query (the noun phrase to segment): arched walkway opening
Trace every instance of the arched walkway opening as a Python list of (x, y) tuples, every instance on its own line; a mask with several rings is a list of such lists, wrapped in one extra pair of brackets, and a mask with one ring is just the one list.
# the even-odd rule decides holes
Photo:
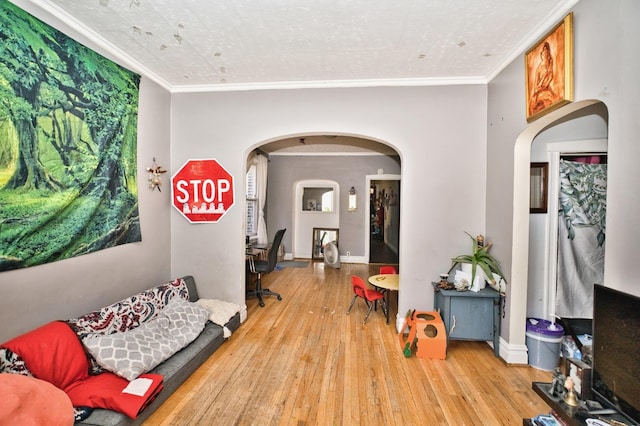
[(569, 104), (542, 117), (530, 124), (517, 138), (514, 149), (514, 175), (511, 279), (508, 291), (509, 309), (508, 339), (511, 349), (507, 362), (511, 363), (526, 364), (528, 360), (525, 339), (527, 308), (528, 271), (529, 267), (529, 225), (530, 213), (529, 208), (531, 147), (535, 138), (543, 132), (557, 125), (578, 118), (594, 114), (594, 111), (606, 111), (606, 107), (600, 100), (584, 100)]

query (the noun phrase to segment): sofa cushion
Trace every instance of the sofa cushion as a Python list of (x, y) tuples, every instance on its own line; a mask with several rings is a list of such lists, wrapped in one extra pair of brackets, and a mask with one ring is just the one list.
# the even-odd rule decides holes
[(133, 380), (141, 374), (149, 371), (195, 339), (203, 329), (209, 315), (207, 310), (195, 304), (181, 299), (177, 298), (171, 300), (167, 306), (159, 312), (157, 317), (144, 323), (135, 329), (124, 332), (107, 335), (90, 335), (83, 339), (84, 345), (100, 366), (128, 380)]
[(88, 377), (89, 363), (81, 343), (76, 335), (65, 322), (54, 321), (17, 337), (1, 345), (20, 356), (31, 374), (38, 379), (44, 380), (63, 390), (73, 383)]

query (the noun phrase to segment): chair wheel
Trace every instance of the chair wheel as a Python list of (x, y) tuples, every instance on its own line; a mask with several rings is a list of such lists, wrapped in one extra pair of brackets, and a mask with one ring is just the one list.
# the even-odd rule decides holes
[(282, 298), (279, 294), (277, 297), (277, 300), (281, 301), (282, 299)]
[(260, 300), (259, 303), (260, 307), (264, 307), (265, 305), (264, 301)]

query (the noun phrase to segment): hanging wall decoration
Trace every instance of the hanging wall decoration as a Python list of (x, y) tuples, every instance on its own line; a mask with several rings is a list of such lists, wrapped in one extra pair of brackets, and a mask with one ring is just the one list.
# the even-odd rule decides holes
[(0, 0), (0, 271), (12, 270), (65, 259), (122, 244), (141, 240), (138, 211), (136, 160), (138, 94), (140, 77), (73, 40), (6, 1)]
[(529, 50), (525, 53), (526, 113), (527, 121), (530, 122), (568, 103), (573, 101), (573, 14), (571, 13), (560, 23), (548, 33)]

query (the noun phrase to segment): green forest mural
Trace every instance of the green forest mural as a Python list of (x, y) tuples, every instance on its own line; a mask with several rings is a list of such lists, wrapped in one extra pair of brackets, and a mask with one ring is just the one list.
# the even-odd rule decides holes
[(140, 77), (98, 54), (4, 0), (0, 0), (0, 272), (61, 260), (126, 243), (141, 241), (138, 210), (136, 166), (138, 94)]

